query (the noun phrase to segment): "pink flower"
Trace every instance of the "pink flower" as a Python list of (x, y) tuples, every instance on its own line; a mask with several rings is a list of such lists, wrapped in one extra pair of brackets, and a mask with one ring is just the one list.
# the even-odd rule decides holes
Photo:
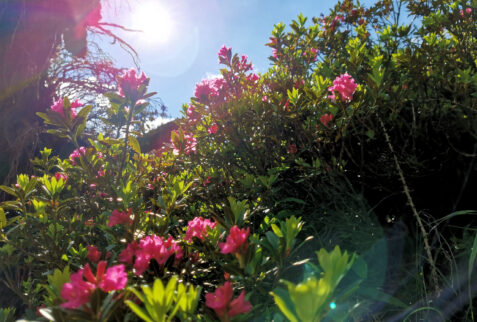
[(122, 264), (111, 267), (106, 270), (107, 262), (105, 261), (98, 262), (96, 276), (94, 276), (88, 263), (84, 268), (71, 275), (71, 281), (63, 285), (60, 296), (68, 302), (61, 304), (61, 307), (77, 309), (81, 306), (89, 302), (90, 297), (94, 290), (98, 287), (106, 292), (124, 289), (127, 284), (127, 273), (125, 272), (125, 268)]
[(470, 15), (472, 13), (472, 9), (470, 8), (466, 8), (465, 12)]
[(241, 254), (245, 253), (248, 247), (248, 243), (247, 239), (250, 232), (250, 228), (244, 229), (239, 229), (236, 225), (230, 228), (230, 232), (226, 239), (226, 243), (219, 243), (219, 247), (221, 251), (221, 253), (225, 254), (232, 253), (237, 253)]
[(260, 78), (257, 74), (253, 73), (252, 73), (247, 76), (247, 80), (253, 83), (256, 83)]
[(118, 77), (118, 82), (119, 94), (124, 97), (125, 96), (131, 97), (135, 100), (139, 99), (141, 93), (139, 93), (139, 88), (143, 85), (147, 85), (148, 80), (144, 72), (137, 76), (136, 70), (132, 68), (126, 71)]
[(227, 65), (230, 65), (230, 63), (232, 55), (232, 51), (231, 47), (226, 47), (224, 44), (220, 49), (218, 53), (219, 60), (219, 64), (220, 63)]
[(90, 246), (87, 246), (88, 251), (88, 255), (87, 256), (90, 261), (94, 263), (97, 263), (100, 259), (102, 254), (98, 249), (97, 247), (93, 245), (88, 245)]
[(347, 101), (345, 100), (351, 101), (353, 97), (354, 90), (358, 87), (354, 80), (349, 74), (345, 73), (336, 78), (333, 82), (333, 86), (329, 87), (328, 90), (333, 94), (328, 96), (331, 100), (336, 100), (335, 92), (337, 91), (340, 95), (342, 101)]
[(55, 178), (58, 182), (61, 178), (63, 181), (64, 182), (66, 182), (68, 177), (67, 176), (66, 174), (58, 172), (57, 171), (54, 175)]
[(69, 158), (72, 164), (75, 165), (76, 165), (76, 159), (82, 158), (81, 157), (83, 154), (84, 156), (86, 152), (86, 148), (84, 147), (79, 147), (79, 148), (74, 150), (70, 155)]
[(83, 280), (83, 269), (81, 269), (77, 272), (72, 274), (70, 282), (64, 284), (61, 291), (61, 297), (67, 301), (60, 306), (67, 308), (77, 309), (81, 306), (89, 302), (90, 297), (96, 287), (93, 283), (87, 282)]
[(211, 182), (211, 178), (209, 175), (206, 180), (203, 181), (203, 186), (206, 186), (210, 184)]
[(106, 292), (123, 289), (126, 285), (128, 280), (127, 278), (127, 274), (125, 271), (125, 266), (122, 264), (110, 267), (106, 271), (107, 261), (100, 261), (97, 266), (96, 277), (92, 272), (90, 266), (86, 264), (83, 271), (83, 275), (88, 282), (100, 288)]
[(137, 242), (136, 241), (132, 241), (132, 242), (128, 244), (126, 248), (120, 253), (120, 257), (119, 258), (121, 262), (124, 262), (128, 264), (133, 264), (133, 256), (135, 256), (136, 252), (139, 248), (139, 246)]
[(207, 104), (214, 98), (219, 96), (219, 92), (223, 85), (223, 78), (214, 78), (212, 79), (205, 79), (200, 82), (196, 85), (194, 94), (198, 101), (202, 103)]
[(114, 266), (107, 269), (106, 273), (102, 280), (99, 284), (99, 286), (103, 291), (107, 292), (124, 289), (126, 286), (128, 281), (127, 274), (125, 271), (125, 266), (122, 264)]
[(267, 96), (265, 95), (263, 96), (262, 97), (262, 102), (266, 102), (270, 103), (270, 102)]
[(207, 235), (207, 227), (211, 228), (209, 229), (213, 229), (216, 227), (217, 223), (213, 222), (208, 219), (205, 219), (201, 217), (195, 217), (194, 219), (188, 222), (188, 231), (187, 229), (185, 240), (191, 242), (193, 237), (197, 237), (198, 239), (203, 240)]
[[(61, 98), (56, 101), (53, 104), (50, 108), (53, 111), (59, 114), (64, 118), (65, 116), (63, 108), (63, 104), (64, 102), (63, 98)], [(75, 109), (82, 106), (83, 104), (78, 101), (80, 100), (74, 100), (76, 101), (72, 102), (70, 107), (71, 109), (71, 118), (76, 118), (77, 114), (74, 109)]]
[(207, 131), (208, 131), (209, 134), (214, 134), (218, 131), (218, 127), (217, 123), (215, 123), (209, 127)]
[(163, 237), (152, 235), (151, 236), (147, 236), (140, 240), (138, 248), (135, 253), (136, 259), (134, 265), (136, 275), (141, 275), (149, 267), (150, 259), (155, 259), (159, 265), (163, 265), (171, 255), (175, 254), (175, 259), (181, 259), (183, 256), (183, 252), (179, 245), (173, 240), (171, 235), (166, 241)]
[(325, 113), (327, 114), (322, 115), (320, 118), (321, 123), (326, 127), (328, 127), (329, 121), (330, 123), (333, 119), (333, 115), (331, 114)]
[(63, 109), (63, 100), (61, 97), (59, 100), (55, 101), (51, 107), (49, 108), (53, 111), (59, 114), (64, 118), (65, 117)]
[(311, 48), (310, 51), (312, 53), (311, 58), (314, 62), (315, 61), (317, 60), (318, 50), (314, 48)]
[(278, 53), (277, 49), (273, 48), (272, 51), (272, 57), (276, 59), (278, 58)]
[(253, 69), (253, 67), (252, 63), (248, 63), (248, 56), (244, 55), (242, 55), (240, 61), (237, 61), (236, 67), (241, 71), (243, 71), (245, 72)]
[(191, 132), (189, 135), (184, 135), (185, 141), (186, 139), (186, 144), (184, 152), (188, 155), (196, 152), (196, 147), (197, 143), (196, 139)]
[(99, 169), (97, 173), (97, 177), (103, 177), (105, 176), (105, 172), (102, 168), (100, 169)]
[(229, 321), (229, 318), (242, 313), (246, 313), (250, 311), (252, 307), (251, 303), (249, 301), (245, 301), (245, 293), (246, 292), (242, 291), (238, 298), (232, 300), (233, 296), (233, 288), (231, 283), (227, 281), (223, 286), (219, 286), (214, 293), (208, 293), (205, 295), (206, 299), (206, 305), (214, 310), (221, 321)]
[(197, 122), (200, 118), (200, 114), (194, 109), (196, 109), (194, 105), (190, 104), (188, 108), (186, 113), (190, 122)]
[(132, 210), (131, 207), (128, 211), (128, 213), (124, 212), (120, 212), (117, 210), (113, 210), (113, 211), (108, 223), (108, 227), (112, 227), (118, 224), (124, 224), (129, 225), (133, 223), (133, 219), (131, 217)]

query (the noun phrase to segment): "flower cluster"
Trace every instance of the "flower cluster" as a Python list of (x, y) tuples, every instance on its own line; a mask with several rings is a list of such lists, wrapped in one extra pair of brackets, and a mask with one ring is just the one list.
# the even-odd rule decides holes
[(207, 235), (207, 227), (211, 228), (209, 229), (213, 229), (216, 227), (217, 223), (213, 222), (208, 219), (205, 219), (201, 217), (195, 217), (194, 219), (188, 222), (188, 229), (186, 233), (185, 240), (191, 242), (193, 237), (197, 237), (198, 239), (203, 240)]
[(333, 82), (333, 86), (329, 87), (328, 91), (332, 92), (332, 95), (327, 96), (332, 100), (336, 100), (336, 92), (339, 93), (342, 101), (347, 101), (345, 100), (351, 101), (354, 93), (357, 87), (357, 85), (352, 77), (347, 73), (345, 73), (336, 78)]
[(196, 85), (194, 94), (198, 101), (205, 104), (209, 104), (213, 100), (219, 97), (224, 84), (223, 78), (217, 77), (219, 78), (204, 79), (197, 84)]
[(461, 15), (462, 19), (465, 19), (467, 14), (468, 15), (470, 16), (472, 12), (472, 8), (466, 8), (465, 11), (462, 9), (460, 11), (460, 17)]
[[(64, 118), (65, 118), (65, 116), (63, 108), (64, 102), (63, 98), (60, 98), (60, 99), (56, 101), (51, 105), (50, 109), (54, 112), (58, 113), (60, 115)], [(78, 101), (80, 100), (75, 100), (75, 101), (71, 103), (70, 109), (71, 113), (70, 115), (72, 119), (76, 118), (77, 114), (75, 110), (75, 109), (80, 107), (84, 105)]]
[(82, 155), (85, 155), (86, 151), (86, 148), (84, 147), (79, 147), (79, 148), (74, 150), (70, 155), (69, 158), (72, 164), (75, 165), (76, 165), (76, 160), (81, 158)]
[(155, 259), (159, 265), (163, 265), (169, 258), (171, 256), (175, 254), (175, 259), (181, 259), (183, 256), (183, 252), (179, 245), (175, 242), (171, 236), (166, 240), (160, 236), (152, 235), (142, 238), (138, 244), (134, 241), (128, 245), (126, 249), (124, 249), (120, 255), (121, 261), (132, 264), (134, 255), (136, 258), (133, 266), (135, 269), (135, 274), (140, 275), (144, 273), (149, 266), (150, 260)]
[(217, 123), (215, 123), (211, 125), (207, 130), (208, 133), (211, 134), (215, 134), (218, 130), (219, 127), (218, 127)]
[(88, 245), (90, 246), (87, 246), (88, 252), (87, 257), (91, 262), (96, 263), (100, 260), (102, 253), (98, 250), (97, 246), (92, 245)]
[(236, 225), (230, 228), (230, 232), (226, 239), (226, 243), (219, 243), (219, 247), (222, 253), (225, 254), (231, 253), (236, 254), (244, 254), (248, 247), (248, 242), (247, 240), (250, 232), (250, 228), (244, 229), (240, 229)]
[(331, 114), (325, 113), (327, 114), (322, 115), (320, 118), (321, 123), (326, 127), (328, 127), (329, 121), (330, 123), (333, 119), (333, 115)]
[(231, 47), (226, 47), (224, 44), (220, 49), (218, 53), (219, 63), (224, 64), (228, 66), (230, 66), (232, 55), (232, 51)]
[(135, 69), (129, 69), (122, 74), (118, 78), (118, 88), (120, 96), (124, 96), (133, 97), (140, 100), (139, 89), (142, 85), (147, 85), (148, 79), (143, 71), (138, 76)]
[(110, 218), (108, 223), (108, 227), (112, 227), (119, 224), (124, 224), (129, 225), (133, 223), (133, 221), (131, 217), (132, 210), (131, 207), (128, 211), (128, 213), (124, 212), (120, 212), (117, 210), (113, 210), (113, 211)]
[(124, 265), (122, 264), (110, 267), (106, 271), (107, 262), (105, 261), (98, 262), (96, 276), (94, 276), (88, 263), (84, 268), (71, 275), (71, 281), (63, 285), (61, 292), (61, 297), (67, 301), (60, 306), (67, 308), (71, 308), (76, 309), (89, 302), (90, 297), (94, 290), (98, 287), (104, 291), (107, 292), (124, 289), (128, 280)]
[(239, 314), (246, 313), (250, 311), (252, 307), (250, 302), (245, 300), (245, 293), (243, 290), (237, 298), (233, 299), (233, 288), (231, 283), (227, 281), (223, 286), (219, 286), (214, 293), (209, 293), (205, 295), (206, 299), (206, 305), (214, 310), (221, 321), (229, 321), (229, 318)]
[(54, 175), (55, 178), (58, 182), (61, 178), (62, 179), (64, 183), (65, 182), (67, 181), (68, 177), (65, 173), (56, 172)]
[(344, 16), (338, 15), (337, 14), (330, 22), (330, 17), (325, 17), (323, 20), (324, 26), (324, 30), (327, 31), (334, 31), (334, 29), (338, 26), (340, 22), (344, 22)]

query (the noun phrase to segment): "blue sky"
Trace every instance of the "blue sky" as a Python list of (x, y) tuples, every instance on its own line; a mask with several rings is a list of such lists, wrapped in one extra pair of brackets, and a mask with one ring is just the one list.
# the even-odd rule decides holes
[[(103, 8), (103, 21), (121, 24), (127, 27), (149, 29), (145, 35), (138, 33), (121, 33), (121, 36), (135, 48), (139, 55), (141, 68), (151, 78), (150, 91), (156, 91), (168, 108), (167, 112), (172, 118), (179, 117), (182, 104), (187, 103), (194, 92), (195, 84), (202, 79), (219, 73), (217, 53), (221, 45), (231, 46), (234, 53), (246, 54), (253, 63), (256, 71), (261, 72), (268, 70), (271, 49), (263, 44), (268, 42), (274, 24), (282, 22), (288, 25), (300, 12), (309, 17), (318, 16), (322, 13), (327, 14), (329, 9), (337, 2), (325, 0), (234, 0), (205, 0), (201, 1), (189, 0), (166, 1), (160, 0), (131, 0), (129, 8)], [(117, 45), (106, 45), (106, 49), (114, 59), (117, 65), (124, 67), (133, 67), (134, 63), (128, 54)]]

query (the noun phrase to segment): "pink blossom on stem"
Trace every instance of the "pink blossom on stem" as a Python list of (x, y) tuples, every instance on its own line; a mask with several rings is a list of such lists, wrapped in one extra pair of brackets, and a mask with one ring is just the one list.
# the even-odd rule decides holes
[(106, 292), (123, 289), (126, 285), (128, 280), (127, 278), (127, 274), (125, 271), (125, 266), (122, 264), (110, 267), (106, 270), (107, 265), (107, 261), (100, 261), (97, 266), (96, 275), (93, 274), (89, 264), (86, 264), (83, 271), (83, 275), (86, 280), (90, 283), (100, 288)]
[(100, 259), (102, 254), (103, 253), (98, 250), (97, 246), (92, 245), (88, 245), (90, 246), (87, 246), (88, 252), (87, 257), (91, 262), (95, 263), (99, 262)]
[(214, 134), (218, 131), (218, 127), (217, 123), (215, 123), (209, 127), (207, 131), (208, 131), (209, 134)]
[(189, 155), (189, 154), (197, 152), (196, 151), (196, 147), (197, 143), (196, 139), (191, 132), (190, 134), (186, 135), (184, 135), (184, 137), (186, 141), (186, 145), (184, 150), (185, 154)]
[(83, 269), (81, 269), (77, 272), (72, 274), (70, 282), (64, 284), (61, 291), (61, 297), (67, 301), (60, 305), (65, 308), (77, 309), (81, 306), (89, 302), (90, 297), (96, 287), (93, 283), (87, 282), (83, 280)]
[(229, 318), (242, 313), (247, 313), (251, 310), (252, 306), (250, 302), (245, 300), (245, 293), (243, 290), (237, 299), (233, 299), (233, 288), (231, 283), (228, 280), (223, 286), (219, 286), (214, 293), (208, 293), (205, 295), (206, 299), (206, 305), (214, 310), (221, 321), (229, 321)]
[(64, 182), (66, 182), (68, 178), (66, 174), (58, 172), (57, 171), (54, 175), (55, 178), (58, 182), (61, 178), (63, 181)]
[(216, 227), (217, 223), (213, 222), (208, 219), (205, 219), (201, 217), (195, 217), (194, 219), (188, 222), (188, 229), (186, 233), (185, 240), (191, 242), (193, 237), (197, 237), (198, 239), (203, 240), (207, 235), (207, 227), (211, 228), (209, 229), (213, 229)]
[(196, 107), (194, 105), (190, 104), (188, 108), (186, 113), (189, 121), (194, 123), (198, 121), (199, 120), (201, 115), (196, 111)]
[(126, 286), (128, 281), (127, 274), (125, 270), (125, 266), (122, 264), (114, 266), (107, 269), (105, 275), (99, 284), (99, 286), (103, 291), (107, 292), (124, 289)]
[(331, 114), (325, 113), (327, 114), (322, 115), (320, 118), (321, 123), (326, 127), (328, 127), (329, 121), (330, 123), (333, 119), (333, 115)]
[(88, 263), (84, 268), (73, 274), (72, 273), (70, 282), (64, 284), (61, 291), (61, 297), (67, 301), (60, 305), (63, 307), (77, 309), (89, 302), (90, 297), (94, 290), (98, 287), (107, 292), (124, 289), (127, 284), (127, 273), (125, 272), (125, 268), (122, 264), (111, 267), (106, 270), (107, 262), (105, 261), (98, 262), (96, 276), (94, 276)]
[(198, 101), (202, 103), (207, 104), (214, 98), (219, 96), (219, 92), (223, 85), (223, 78), (213, 78), (211, 79), (204, 79), (196, 85), (194, 94)]
[(112, 227), (118, 224), (124, 224), (129, 225), (133, 223), (133, 219), (131, 217), (132, 210), (131, 207), (128, 211), (128, 213), (124, 212), (120, 212), (117, 210), (113, 210), (113, 211), (108, 223), (108, 227)]
[(140, 240), (138, 248), (135, 253), (136, 259), (134, 265), (136, 275), (141, 275), (149, 267), (150, 259), (155, 259), (159, 265), (163, 265), (171, 255), (175, 254), (175, 259), (181, 259), (183, 256), (183, 252), (179, 245), (173, 240), (171, 235), (166, 241), (163, 237), (152, 235), (151, 236), (147, 236)]
[[(53, 104), (50, 108), (53, 111), (59, 114), (64, 118), (65, 118), (63, 107), (64, 102), (63, 98), (61, 98), (56, 101)], [(82, 106), (83, 104), (78, 101), (80, 100), (74, 100), (76, 101), (72, 102), (70, 106), (71, 110), (71, 117), (72, 119), (76, 118), (77, 114), (75, 110), (77, 108)]]
[(315, 61), (317, 60), (318, 50), (319, 49), (313, 48), (310, 49), (311, 54), (311, 58), (314, 62)]
[(75, 165), (76, 165), (76, 160), (80, 158), (81, 158), (82, 155), (85, 155), (86, 151), (86, 148), (84, 147), (79, 147), (79, 148), (74, 150), (70, 155), (69, 158), (72, 164)]
[(232, 48), (230, 47), (226, 47), (224, 44), (220, 49), (218, 53), (219, 60), (219, 64), (220, 63), (227, 65), (230, 65), (230, 63), (232, 55)]
[(237, 62), (236, 66), (240, 71), (244, 71), (245, 72), (253, 69), (253, 67), (252, 63), (248, 63), (248, 56), (244, 55), (242, 55), (240, 61)]
[(345, 100), (351, 101), (354, 93), (357, 87), (357, 85), (352, 77), (347, 73), (345, 73), (336, 78), (333, 82), (333, 86), (329, 87), (328, 91), (332, 92), (332, 95), (327, 96), (332, 100), (336, 100), (336, 92), (339, 93), (342, 101), (347, 101)]
[(236, 225), (230, 228), (230, 232), (226, 239), (226, 243), (219, 243), (219, 247), (222, 254), (235, 253), (241, 254), (245, 253), (248, 247), (248, 242), (247, 240), (250, 232), (250, 228), (245, 229), (239, 229)]
[(136, 252), (139, 248), (139, 246), (137, 242), (136, 241), (132, 241), (132, 242), (128, 244), (126, 248), (121, 252), (119, 257), (120, 261), (129, 264), (133, 265), (133, 257), (135, 256)]
[(139, 95), (139, 87), (144, 84), (147, 84), (148, 79), (143, 71), (138, 76), (136, 70), (132, 68), (126, 71), (118, 77), (118, 82), (119, 94), (124, 97), (125, 96), (132, 97), (137, 100)]
[(102, 168), (98, 170), (96, 178), (97, 176), (97, 178), (99, 177), (103, 177), (105, 176), (105, 172), (104, 169), (102, 169)]

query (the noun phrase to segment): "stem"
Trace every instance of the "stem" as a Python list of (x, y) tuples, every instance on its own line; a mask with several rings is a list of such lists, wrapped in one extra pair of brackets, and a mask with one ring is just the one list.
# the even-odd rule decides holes
[(431, 275), (434, 285), (436, 293), (440, 294), (441, 291), (439, 287), (437, 274), (435, 262), (432, 255), (427, 232), (425, 228), (418, 212), (415, 206), (405, 179), (404, 174), (401, 168), (397, 157), (391, 142), (389, 135), (383, 121), (378, 114), (378, 119), (384, 133), (386, 142), (393, 156), (396, 168), (398, 172), (403, 188), (405, 194), (414, 216), (420, 229), (423, 236), (425, 250), (427, 254), (428, 260), (431, 266)]
[(129, 112), (127, 121), (126, 125), (125, 144), (123, 150), (123, 154), (122, 152), (120, 167), (118, 173), (118, 177), (121, 175), (124, 165), (128, 148), (129, 129), (132, 117), (133, 113), (134, 115), (134, 109), (135, 105), (136, 104), (131, 101), (131, 107)]

